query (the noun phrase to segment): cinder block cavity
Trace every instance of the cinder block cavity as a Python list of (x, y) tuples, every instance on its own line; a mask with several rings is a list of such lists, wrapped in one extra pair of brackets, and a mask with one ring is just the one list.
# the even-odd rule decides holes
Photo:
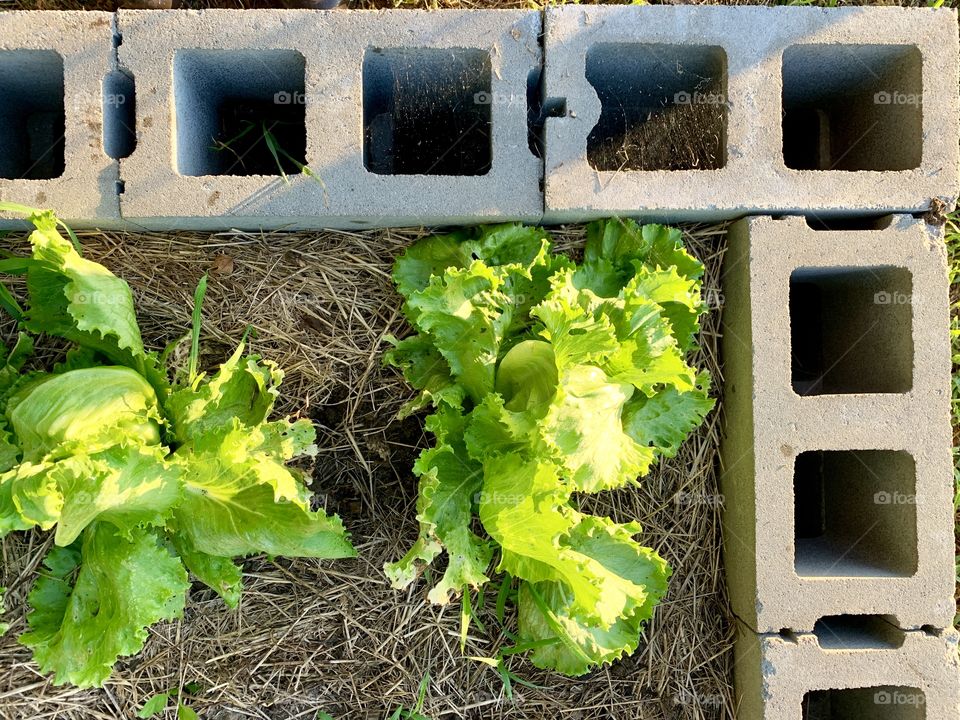
[(794, 391), (801, 395), (860, 393), (901, 393), (909, 391), (912, 385), (913, 349), (911, 326), (912, 277), (904, 267), (805, 267), (794, 270), (790, 277), (790, 315), (792, 380)]
[(0, 114), (0, 177), (10, 179), (48, 179), (61, 176), (64, 169), (64, 148), (63, 141), (65, 129), (64, 94), (64, 70), (62, 56), (51, 50), (20, 49), (0, 51)]
[(725, 568), (734, 612), (747, 626), (760, 633), (811, 632), (824, 616), (877, 615), (904, 629), (951, 626), (954, 613), (954, 549), (950, 454), (948, 298), (942, 229), (902, 214), (867, 230), (814, 230), (800, 217), (742, 219), (731, 227), (724, 274), (725, 433), (721, 447)]
[(659, 221), (731, 219), (748, 214), (815, 214), (822, 219), (865, 214), (926, 211), (934, 198), (952, 207), (960, 187), (958, 64), (957, 11), (883, 7), (802, 8), (691, 5), (599, 6), (565, 5), (545, 9), (543, 95), (566, 112), (545, 119), (545, 222), (578, 221), (615, 214)]
[(387, 175), (447, 175), (468, 176), (483, 175), (490, 170), (492, 158), (491, 119), (491, 66), (489, 53), (477, 49), (455, 48), (375, 48), (366, 50), (363, 66), (364, 165), (371, 172)]
[(723, 100), (726, 88), (726, 57), (722, 48), (716, 46), (612, 43), (592, 46), (586, 55), (586, 77), (596, 92), (601, 104), (600, 118), (587, 137), (587, 153), (590, 166), (598, 170), (676, 170), (715, 169), (723, 166), (726, 154), (725, 148), (727, 107)]
[(808, 691), (802, 701), (802, 720), (926, 720), (925, 706), (926, 702), (925, 694), (918, 688), (899, 685), (884, 685), (880, 686), (836, 689), (824, 689)]
[(540, 13), (532, 11), (316, 11), (278, 10), (119, 11), (116, 18), (124, 40), (118, 49), (120, 67), (135, 77), (137, 85), (137, 148), (120, 163), (125, 187), (120, 203), (126, 220), (151, 229), (354, 228), (520, 221), (539, 222), (543, 215), (542, 164), (528, 144), (527, 111), (528, 77), (542, 65)]
[[(103, 12), (9, 11), (0, 13), (0, 195), (0, 200), (26, 205), (55, 208), (61, 218), (78, 227), (115, 226), (120, 218), (117, 193), (118, 165), (105, 150), (108, 132), (103, 122), (107, 92), (103, 84), (111, 69), (113, 54), (112, 14)], [(0, 226), (22, 225), (22, 221), (10, 215), (0, 215)]]
[[(738, 697), (737, 720), (944, 720), (960, 716), (960, 670), (957, 653), (958, 635), (953, 629), (936, 633), (920, 631), (899, 632), (895, 637), (877, 627), (869, 632), (840, 630), (840, 636), (828, 638), (820, 634), (757, 636), (741, 627), (736, 643), (735, 681)], [(872, 618), (873, 623), (883, 623), (884, 619)], [(857, 642), (839, 642), (853, 637)]]
[(917, 169), (921, 166), (923, 149), (922, 54), (916, 45), (847, 45), (803, 44), (789, 47), (783, 53), (782, 75), (783, 121), (783, 159), (788, 168), (804, 170), (888, 171)]
[(879, 649), (896, 649), (902, 647), (905, 641), (906, 633), (895, 625), (895, 619), (891, 616), (867, 615), (840, 615), (821, 617), (815, 625), (813, 633), (822, 650), (856, 650)]
[(794, 563), (796, 574), (801, 577), (909, 577), (917, 571), (916, 466), (908, 452), (883, 450), (857, 450), (829, 451), (816, 450), (800, 452), (794, 460), (794, 524), (795, 532)]
[(177, 50), (173, 60), (174, 98), (176, 109), (176, 147), (177, 169), (181, 175), (195, 176), (214, 175), (265, 175), (296, 174), (305, 163), (306, 139), (304, 94), (305, 60), (302, 54), (294, 50), (201, 50)]
[(119, 70), (114, 70), (105, 77), (103, 85), (103, 95), (104, 149), (108, 156), (114, 159), (126, 158), (134, 149), (136, 145), (135, 117), (136, 99), (136, 91), (134, 79), (129, 75)]

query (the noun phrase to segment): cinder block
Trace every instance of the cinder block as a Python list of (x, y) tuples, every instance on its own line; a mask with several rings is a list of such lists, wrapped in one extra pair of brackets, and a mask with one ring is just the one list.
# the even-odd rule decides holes
[(757, 636), (748, 631), (740, 633), (735, 648), (735, 681), (738, 699), (737, 720), (952, 720), (960, 716), (960, 670), (958, 666), (958, 634), (952, 629), (939, 632), (903, 631), (888, 625), (888, 629), (864, 630), (861, 624), (853, 629), (839, 627), (817, 634)]
[(724, 380), (726, 429), (721, 448), (725, 562), (734, 612), (758, 632), (811, 632), (820, 617), (850, 614), (889, 615), (900, 628), (950, 627), (954, 614), (953, 531), (948, 290), (942, 229), (902, 214), (874, 222), (875, 230), (814, 230), (803, 217), (747, 217), (731, 226), (724, 273)]
[[(540, 13), (524, 11), (228, 11), (120, 11), (117, 16), (123, 42), (119, 50), (120, 64), (137, 82), (137, 148), (120, 166), (125, 185), (120, 204), (124, 218), (150, 228), (365, 227), (519, 220), (539, 221), (542, 215), (542, 165), (531, 149), (527, 129), (527, 84), (541, 66)], [(282, 149), (312, 170), (313, 178), (300, 174), (295, 163), (283, 156), (289, 180), (285, 182), (263, 139), (262, 123), (268, 124)], [(231, 149), (212, 150), (217, 141), (232, 141)], [(239, 138), (252, 121), (254, 129)]]
[(547, 118), (545, 128), (545, 221), (561, 222), (618, 214), (662, 220), (723, 219), (749, 214), (814, 213), (822, 215), (923, 211), (935, 197), (952, 206), (958, 194), (958, 39), (956, 11), (882, 7), (809, 8), (720, 6), (568, 6), (546, 8), (544, 94), (559, 116)]
[(0, 192), (1, 200), (33, 206), (54, 207), (61, 217), (77, 225), (114, 225), (119, 217), (117, 193), (118, 163), (106, 153), (104, 143), (104, 81), (110, 72), (113, 55), (113, 14), (102, 12), (9, 11), (0, 13)]

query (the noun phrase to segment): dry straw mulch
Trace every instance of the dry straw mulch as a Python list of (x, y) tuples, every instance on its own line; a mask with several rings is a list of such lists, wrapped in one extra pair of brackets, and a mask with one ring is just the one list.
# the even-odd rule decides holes
[[(288, 374), (278, 411), (312, 418), (318, 426), (320, 452), (312, 476), (319, 503), (343, 516), (360, 553), (359, 560), (335, 561), (254, 557), (244, 562), (246, 590), (238, 610), (232, 611), (199, 584), (191, 591), (184, 620), (153, 627), (144, 652), (122, 661), (105, 689), (84, 691), (51, 685), (15, 640), (24, 627), (24, 600), (51, 539), (47, 533), (18, 533), (3, 539), (1, 585), (8, 585), (11, 632), (0, 640), (0, 718), (129, 719), (151, 695), (197, 681), (203, 688), (188, 701), (206, 720), (313, 718), (322, 709), (340, 720), (383, 718), (398, 705), (413, 706), (421, 679), (431, 676), (424, 713), (433, 718), (713, 720), (732, 717), (732, 626), (722, 577), (716, 461), (718, 430), (716, 410), (676, 457), (653, 471), (640, 488), (590, 498), (590, 510), (642, 521), (646, 542), (666, 557), (675, 570), (669, 591), (635, 656), (578, 680), (538, 671), (518, 655), (510, 659), (511, 670), (537, 687), (516, 686), (510, 701), (496, 672), (459, 652), (459, 607), (437, 608), (426, 603), (424, 581), (404, 593), (392, 590), (383, 576), (382, 564), (401, 555), (416, 535), (414, 457), (429, 442), (419, 417), (396, 421), (396, 410), (412, 395), (399, 374), (380, 365), (385, 334), (406, 331), (389, 275), (393, 258), (419, 234), (415, 230), (269, 234), (80, 234), (86, 255), (105, 264), (133, 286), (146, 341), (157, 349), (188, 331), (193, 289), (203, 272), (212, 272), (203, 324), (203, 363), (210, 369), (232, 349), (249, 324), (255, 330), (251, 349), (279, 362)], [(705, 287), (715, 298), (723, 246), (723, 227), (688, 230), (687, 243), (707, 264)], [(490, 656), (511, 642), (500, 632), (489, 593), (481, 616), (486, 631), (474, 626), (466, 654)], [(698, 362), (709, 368), (719, 386), (718, 310), (706, 316)], [(584, 238), (582, 226), (557, 230), (558, 247), (574, 254)], [(52, 342), (42, 350), (48, 358), (59, 350)]]

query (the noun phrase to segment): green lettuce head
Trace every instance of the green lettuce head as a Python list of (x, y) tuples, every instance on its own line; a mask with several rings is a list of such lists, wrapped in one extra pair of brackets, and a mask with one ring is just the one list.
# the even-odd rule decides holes
[(160, 428), (162, 421), (156, 394), (152, 386), (135, 370), (118, 366), (107, 366), (72, 370), (58, 375), (48, 375), (32, 383), (10, 399), (7, 413), (10, 425), (23, 453), (23, 461), (36, 463), (45, 460), (57, 460), (81, 452), (92, 454), (121, 443), (156, 445), (160, 443)]
[(440, 605), (486, 584), (493, 554), (499, 554), (498, 570), (518, 580), (518, 644), (531, 648), (533, 664), (576, 676), (635, 651), (643, 626), (664, 594), (671, 571), (664, 558), (640, 543), (641, 526), (579, 512), (577, 494), (607, 491), (636, 484), (660, 457), (670, 457), (712, 407), (707, 373), (699, 373), (686, 361), (699, 329), (701, 263), (684, 249), (679, 230), (612, 219), (589, 225), (582, 264), (552, 252), (544, 230), (507, 224), (418, 241), (396, 263), (393, 275), (416, 333), (398, 342), (386, 357), (420, 393), (404, 411), (433, 406), (425, 427), (436, 436), (435, 446), (424, 450), (413, 469), (420, 479), (418, 513), (421, 535), (406, 556), (385, 568), (395, 587), (407, 587), (444, 551), (447, 567), (428, 595)]

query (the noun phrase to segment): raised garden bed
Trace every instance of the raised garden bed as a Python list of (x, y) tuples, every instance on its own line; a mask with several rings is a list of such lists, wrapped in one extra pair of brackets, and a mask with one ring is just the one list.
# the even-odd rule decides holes
[[(337, 718), (382, 718), (399, 705), (413, 707), (421, 680), (431, 677), (423, 714), (437, 718), (635, 717), (708, 719), (733, 717), (732, 674), (734, 628), (728, 607), (720, 557), (720, 498), (716, 478), (719, 408), (685, 444), (679, 455), (655, 469), (639, 488), (592, 497), (593, 509), (644, 525), (644, 539), (675, 567), (669, 590), (634, 657), (576, 680), (536, 670), (519, 655), (511, 659), (509, 669), (538, 688), (514, 684), (512, 701), (495, 670), (460, 655), (457, 605), (440, 610), (426, 601), (423, 580), (401, 593), (389, 588), (382, 565), (401, 556), (415, 537), (413, 459), (426, 442), (421, 416), (395, 421), (397, 410), (413, 395), (397, 373), (381, 366), (385, 335), (405, 332), (390, 274), (393, 258), (422, 233), (403, 230), (361, 233), (173, 235), (79, 234), (87, 257), (104, 263), (132, 284), (147, 344), (160, 347), (189, 329), (193, 289), (203, 272), (211, 272), (202, 337), (206, 362), (218, 362), (250, 323), (255, 330), (251, 349), (277, 361), (288, 371), (277, 412), (312, 418), (318, 426), (320, 453), (312, 470), (313, 488), (324, 507), (342, 516), (360, 551), (359, 560), (332, 561), (251, 559), (244, 563), (246, 589), (238, 611), (230, 611), (210, 590), (195, 587), (183, 621), (155, 626), (142, 654), (122, 661), (106, 692), (53, 687), (15, 641), (21, 620), (0, 641), (0, 667), (11, 668), (0, 681), (0, 707), (11, 717), (80, 718), (130, 716), (153, 695), (194, 681), (204, 688), (188, 701), (204, 718), (311, 718), (322, 709)], [(697, 363), (722, 378), (716, 349), (720, 316), (719, 270), (724, 250), (724, 227), (691, 227), (683, 238), (706, 266), (705, 296), (714, 306), (704, 318)], [(4, 538), (2, 585), (9, 586), (8, 603), (17, 613), (50, 540), (33, 531)], [(498, 627), (491, 590), (480, 617), (488, 632), (473, 629), (466, 654), (488, 656), (511, 643)], [(572, 226), (553, 232), (562, 251), (576, 254), (584, 242), (583, 227)], [(42, 361), (58, 353), (57, 343), (41, 348)]]

